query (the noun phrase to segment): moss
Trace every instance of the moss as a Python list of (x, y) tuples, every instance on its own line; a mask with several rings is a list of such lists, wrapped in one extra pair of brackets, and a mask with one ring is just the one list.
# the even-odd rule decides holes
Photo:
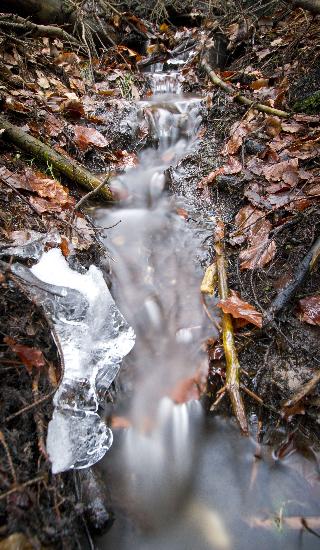
[(296, 112), (304, 112), (310, 114), (315, 114), (320, 113), (320, 90), (319, 90), (314, 93), (303, 99), (295, 102), (293, 106), (293, 110)]

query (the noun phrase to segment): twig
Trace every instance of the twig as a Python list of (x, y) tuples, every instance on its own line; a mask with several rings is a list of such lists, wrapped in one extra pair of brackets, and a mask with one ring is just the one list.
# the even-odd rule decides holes
[(284, 408), (290, 408), (292, 407), (314, 390), (316, 386), (320, 381), (320, 370), (318, 370), (315, 374), (310, 380), (299, 387), (298, 389), (290, 399), (286, 401), (283, 405)]
[[(231, 314), (222, 312), (222, 326), (223, 344), (226, 362), (226, 386), (231, 402), (234, 414), (238, 421), (241, 429), (243, 433), (248, 434), (248, 427), (245, 410), (240, 391), (240, 378), (239, 374), (240, 368), (235, 342), (232, 319)], [(229, 294), (223, 244), (224, 232), (224, 227), (222, 222), (218, 221), (217, 226), (219, 229), (216, 234), (215, 245), (217, 271), (218, 275), (218, 286), (220, 299), (224, 300), (228, 298)]]
[(284, 308), (303, 282), (308, 273), (314, 266), (320, 254), (320, 236), (314, 243), (299, 265), (290, 283), (282, 289), (280, 291), (271, 303), (265, 315), (265, 320), (268, 322), (272, 321), (277, 314)]
[(228, 94), (234, 96), (234, 101), (251, 107), (261, 112), (284, 118), (288, 118), (290, 115), (290, 113), (281, 110), (275, 109), (269, 106), (257, 103), (250, 99), (237, 93), (237, 90), (232, 86), (223, 81), (214, 71), (204, 58), (201, 63), (201, 64), (206, 71), (211, 81), (222, 89)]
[(0, 500), (2, 500), (6, 498), (11, 494), (21, 491), (25, 488), (39, 482), (43, 481), (47, 478), (43, 475), (34, 478), (22, 484), (17, 485), (9, 490), (2, 494), (0, 494)]
[(15, 470), (11, 455), (7, 444), (5, 438), (5, 437), (2, 431), (0, 431), (0, 441), (2, 444), (4, 448), (9, 466), (13, 482), (15, 484), (17, 483), (17, 479)]
[(8, 422), (26, 412), (28, 412), (44, 402), (50, 398), (54, 395), (57, 389), (56, 388), (50, 392), (43, 397), (24, 407), (15, 413), (5, 418), (5, 422)]

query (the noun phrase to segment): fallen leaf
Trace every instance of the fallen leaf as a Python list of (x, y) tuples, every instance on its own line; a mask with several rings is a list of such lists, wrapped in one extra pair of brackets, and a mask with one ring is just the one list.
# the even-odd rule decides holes
[(269, 181), (277, 181), (282, 180), (290, 186), (293, 186), (297, 184), (299, 180), (299, 172), (298, 174), (299, 167), (298, 158), (293, 158), (288, 160), (283, 161), (270, 165), (265, 166), (262, 171), (265, 177)]
[(256, 310), (253, 306), (246, 302), (242, 300), (237, 292), (231, 289), (230, 293), (230, 297), (224, 300), (220, 300), (217, 304), (218, 307), (221, 308), (224, 313), (229, 313), (235, 318), (245, 319), (246, 321), (251, 323), (261, 328), (262, 326), (262, 314)]
[(15, 98), (11, 96), (7, 96), (5, 102), (5, 108), (12, 111), (20, 113), (29, 113), (30, 109), (26, 104), (16, 100)]
[(269, 79), (261, 78), (254, 81), (250, 84), (250, 88), (254, 90), (258, 90), (269, 85)]
[(57, 137), (64, 129), (64, 123), (52, 114), (49, 112), (46, 116), (43, 126), (45, 133), (51, 137)]
[(45, 366), (45, 359), (43, 355), (42, 351), (36, 348), (23, 345), (16, 342), (12, 337), (6, 336), (3, 340), (10, 348), (14, 353), (16, 353), (21, 361), (31, 374), (33, 367), (38, 368)]
[(52, 202), (40, 197), (35, 197), (31, 196), (29, 199), (30, 204), (31, 204), (40, 215), (44, 213), (45, 212), (61, 212), (61, 206)]
[(306, 297), (306, 298), (299, 300), (299, 316), (301, 320), (313, 325), (320, 325), (320, 295), (316, 295), (314, 296)]
[(275, 255), (276, 251), (276, 244), (273, 240), (268, 243), (268, 239), (264, 239), (266, 240), (253, 245), (245, 250), (240, 252), (239, 259), (241, 260), (240, 269), (254, 269), (265, 266), (272, 260)]
[(292, 146), (288, 148), (288, 154), (293, 157), (297, 159), (311, 159), (316, 157), (320, 155), (320, 136), (318, 139), (312, 140), (303, 141), (295, 142)]
[(76, 144), (82, 151), (86, 151), (93, 147), (104, 148), (109, 145), (109, 141), (98, 131), (93, 128), (78, 125), (74, 127), (74, 132), (75, 138), (74, 140)]
[(265, 130), (267, 134), (271, 137), (275, 137), (278, 136), (281, 131), (282, 127), (281, 125), (281, 121), (278, 117), (272, 116), (268, 116), (265, 121)]
[(237, 122), (232, 126), (230, 131), (231, 137), (225, 145), (222, 151), (222, 154), (227, 155), (232, 155), (237, 153), (243, 142), (244, 137), (250, 132), (251, 132), (253, 128), (248, 121), (244, 121), (239, 122), (241, 123)]

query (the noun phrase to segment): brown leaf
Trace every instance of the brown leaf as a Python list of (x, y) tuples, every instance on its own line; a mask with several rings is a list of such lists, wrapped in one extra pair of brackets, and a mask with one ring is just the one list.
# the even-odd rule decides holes
[(282, 180), (290, 186), (293, 186), (297, 184), (299, 180), (299, 174), (298, 172), (299, 168), (298, 159), (296, 158), (291, 159), (279, 162), (272, 165), (268, 165), (263, 168), (263, 173), (265, 177), (268, 181), (278, 181)]
[(75, 138), (74, 140), (77, 146), (83, 151), (85, 151), (93, 147), (105, 148), (109, 145), (109, 141), (98, 131), (93, 128), (78, 125), (74, 127), (74, 132)]
[(281, 121), (278, 117), (272, 116), (268, 116), (265, 121), (265, 130), (267, 134), (271, 137), (274, 137), (278, 136), (281, 131), (282, 127), (281, 126)]
[(199, 189), (200, 188), (203, 188), (207, 186), (215, 180), (217, 176), (223, 173), (223, 167), (220, 167), (209, 173), (209, 175), (203, 178), (202, 179), (198, 184)]
[(248, 205), (240, 209), (235, 219), (236, 231), (231, 236), (230, 242), (233, 244), (240, 244), (247, 240), (248, 240), (249, 244), (256, 244), (261, 239), (265, 240), (268, 236), (271, 229), (271, 223), (267, 220), (264, 212), (250, 205)]
[(240, 253), (239, 257), (241, 261), (240, 268), (243, 269), (255, 269), (267, 265), (273, 258), (276, 252), (276, 246), (275, 241), (271, 241), (267, 245), (267, 239), (264, 241), (259, 243), (252, 246), (245, 250)]
[(229, 157), (228, 160), (227, 164), (223, 165), (222, 170), (223, 168), (223, 174), (230, 175), (235, 174), (241, 172), (242, 168), (242, 166), (241, 162), (233, 157)]
[(45, 133), (51, 137), (56, 137), (63, 131), (64, 127), (64, 123), (52, 114), (48, 113), (45, 119), (43, 127), (45, 131)]
[(234, 123), (230, 132), (231, 136), (230, 138), (222, 150), (222, 154), (227, 155), (232, 155), (236, 153), (242, 145), (243, 139), (248, 133), (252, 131), (253, 125), (247, 120), (242, 120), (244, 121)]
[(17, 343), (12, 337), (6, 336), (3, 340), (10, 348), (13, 352), (17, 354), (19, 358), (30, 373), (33, 367), (39, 368), (45, 366), (45, 360), (42, 351), (36, 348), (31, 347), (27, 346)]
[(299, 300), (299, 308), (300, 312), (299, 315), (300, 319), (310, 324), (315, 325), (320, 325), (320, 295), (315, 295)]
[(320, 155), (320, 137), (314, 140), (311, 140), (295, 142), (292, 146), (288, 148), (288, 153), (289, 155), (298, 159), (309, 159), (314, 158)]
[(35, 197), (31, 196), (29, 199), (30, 204), (31, 204), (40, 215), (45, 212), (61, 212), (61, 206), (45, 199), (40, 197)]
[(12, 111), (22, 113), (29, 113), (30, 109), (26, 104), (16, 100), (15, 98), (11, 96), (7, 96), (5, 102), (5, 108)]
[(250, 84), (250, 88), (254, 90), (258, 90), (269, 85), (269, 79), (261, 78), (254, 81)]
[(249, 322), (261, 328), (262, 326), (262, 314), (256, 310), (253, 306), (246, 302), (242, 300), (237, 292), (233, 290), (230, 290), (231, 296), (225, 300), (221, 300), (216, 305), (221, 308), (224, 313), (229, 313), (235, 318), (239, 318), (244, 319)]
[(305, 128), (303, 125), (296, 122), (282, 122), (281, 124), (283, 132), (296, 133), (301, 131)]
[(37, 193), (41, 197), (51, 199), (56, 205), (63, 206), (74, 204), (74, 200), (69, 194), (67, 190), (57, 181), (51, 178), (47, 177), (40, 172), (34, 172), (31, 170), (27, 169), (24, 174), (25, 180), (30, 190)]

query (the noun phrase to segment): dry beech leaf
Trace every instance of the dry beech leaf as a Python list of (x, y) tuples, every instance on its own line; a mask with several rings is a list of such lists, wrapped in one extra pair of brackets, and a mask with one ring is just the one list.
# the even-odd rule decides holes
[(221, 167), (215, 170), (201, 180), (198, 185), (199, 188), (203, 188), (209, 184), (213, 183), (217, 177), (217, 176), (222, 175), (233, 175), (238, 173), (242, 171), (242, 166), (241, 162), (233, 157), (229, 157), (227, 163)]
[(250, 88), (254, 90), (258, 90), (269, 85), (269, 79), (261, 78), (254, 81), (250, 84)]
[(271, 261), (275, 255), (276, 251), (276, 245), (274, 239), (268, 243), (267, 237), (264, 241), (260, 241), (257, 237), (257, 244), (253, 244), (248, 248), (240, 253), (239, 258), (241, 262), (239, 267), (242, 269), (254, 269), (263, 267)]
[(109, 145), (109, 141), (98, 131), (92, 128), (78, 125), (74, 127), (74, 133), (75, 137), (74, 140), (76, 144), (82, 151), (86, 151), (93, 147), (105, 148)]
[(224, 313), (228, 313), (232, 315), (236, 319), (240, 318), (261, 328), (262, 326), (262, 314), (256, 310), (253, 306), (246, 302), (242, 300), (237, 292), (231, 289), (230, 293), (231, 293), (230, 297), (224, 300), (220, 300), (217, 304), (218, 307), (221, 308)]
[(319, 136), (316, 140), (299, 141), (295, 142), (292, 146), (288, 148), (288, 154), (293, 157), (297, 159), (309, 159), (314, 158), (320, 155), (320, 138)]
[(271, 137), (275, 137), (279, 135), (281, 131), (282, 127), (281, 125), (281, 121), (278, 117), (272, 116), (268, 116), (265, 121), (265, 130), (267, 134)]
[(246, 121), (241, 121), (243, 122), (238, 122), (233, 125), (230, 132), (231, 136), (227, 143), (225, 145), (222, 151), (222, 154), (227, 155), (232, 155), (237, 153), (243, 142), (244, 137), (250, 132), (252, 131), (253, 127), (250, 123)]
[(299, 300), (299, 316), (301, 320), (313, 325), (320, 325), (320, 295), (315, 295)]
[(30, 204), (32, 205), (37, 212), (40, 215), (45, 212), (61, 212), (61, 206), (45, 199), (44, 198), (31, 196), (29, 199)]
[(17, 354), (19, 358), (26, 368), (31, 372), (33, 367), (40, 368), (45, 366), (45, 360), (42, 351), (36, 348), (31, 347), (17, 343), (13, 338), (8, 336), (3, 339), (5, 343), (9, 346), (12, 351)]
[(263, 168), (263, 173), (265, 177), (268, 181), (278, 181), (282, 180), (290, 186), (293, 186), (297, 184), (299, 180), (299, 166), (297, 157), (287, 160), (276, 163), (272, 165), (268, 165)]

